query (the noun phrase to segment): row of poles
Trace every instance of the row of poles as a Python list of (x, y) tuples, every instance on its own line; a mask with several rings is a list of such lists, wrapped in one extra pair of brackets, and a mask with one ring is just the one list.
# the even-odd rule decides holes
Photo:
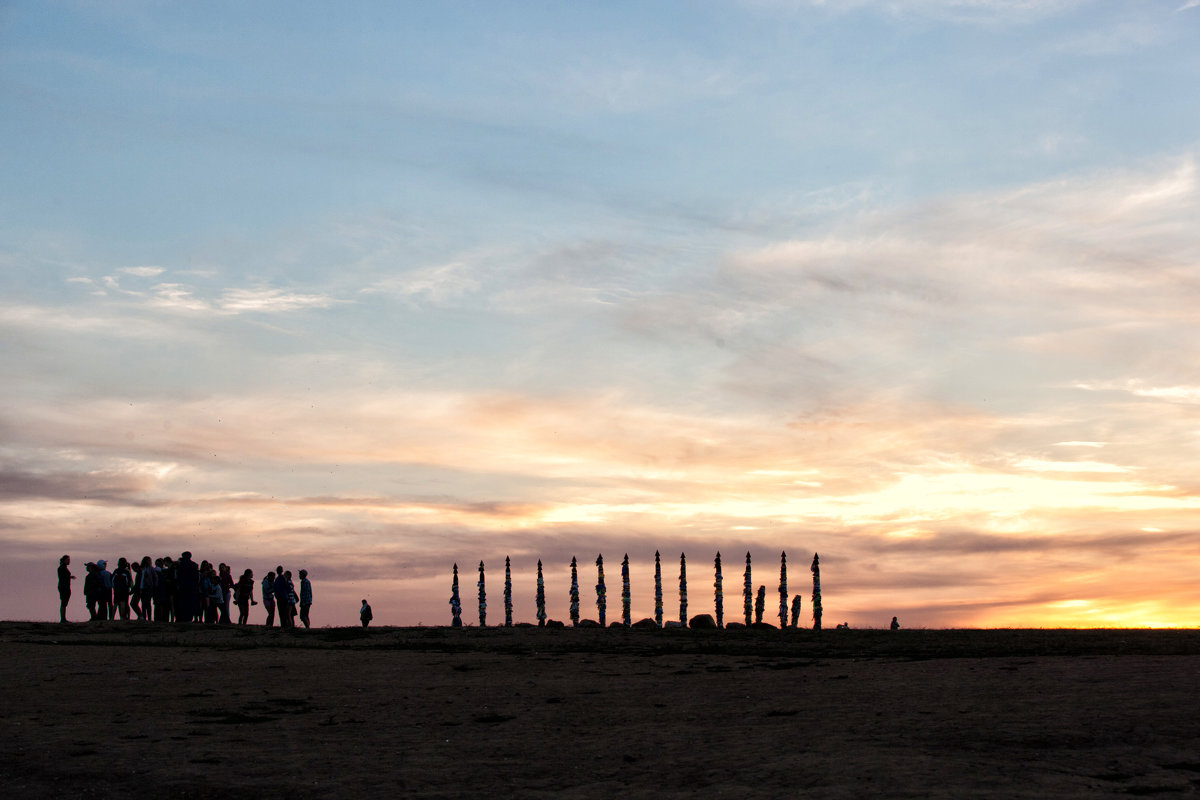
[[(743, 585), (744, 615), (746, 626), (762, 621), (765, 608), (766, 586), (760, 586), (754, 600), (750, 555), (747, 551)], [(780, 559), (779, 610), (780, 628), (788, 627), (789, 612), (792, 627), (796, 627), (801, 609), (801, 596), (797, 595), (788, 602), (787, 565), (786, 552), (782, 552)], [(822, 613), (819, 556), (815, 553), (810, 568), (813, 584), (811, 602), (813, 629), (820, 630)], [(600, 626), (606, 627), (607, 599), (603, 555), (597, 557), (596, 607)], [(718, 628), (724, 628), (723, 578), (720, 552), (714, 558), (715, 621)], [(577, 558), (571, 559), (570, 618), (572, 626), (578, 626), (580, 618), (580, 599)], [(631, 626), (631, 601), (628, 553), (622, 561), (622, 623), (626, 628)], [(679, 624), (685, 628), (688, 624), (686, 555), (681, 553), (679, 579)], [(655, 552), (655, 622), (658, 628), (663, 628), (662, 570), (660, 552)], [(545, 626), (547, 620), (542, 560), (537, 561), (536, 601), (538, 626)], [(462, 627), (458, 564), (454, 563), (451, 600), (452, 627)], [(504, 590), (505, 627), (512, 627), (512, 583), (510, 558), (506, 556)], [(478, 610), (480, 627), (485, 627), (487, 607), (484, 561), (480, 561), (478, 569)]]

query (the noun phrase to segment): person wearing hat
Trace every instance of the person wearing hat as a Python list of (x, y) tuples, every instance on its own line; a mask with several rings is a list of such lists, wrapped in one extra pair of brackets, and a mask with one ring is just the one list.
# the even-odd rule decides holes
[(310, 628), (309, 610), (312, 603), (312, 593), (311, 584), (307, 576), (308, 574), (306, 569), (300, 569), (299, 574), (301, 581), (299, 603), (299, 616), (301, 621), (306, 629)]

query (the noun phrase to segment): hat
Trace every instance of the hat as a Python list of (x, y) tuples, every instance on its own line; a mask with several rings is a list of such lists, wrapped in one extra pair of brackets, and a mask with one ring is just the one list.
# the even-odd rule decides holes
[(105, 568), (107, 563), (106, 560), (101, 559), (96, 562), (96, 565), (101, 568)]

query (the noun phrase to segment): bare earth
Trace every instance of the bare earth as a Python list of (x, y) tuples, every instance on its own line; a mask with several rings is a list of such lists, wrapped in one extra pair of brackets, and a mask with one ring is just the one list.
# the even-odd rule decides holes
[(1195, 796), (1200, 793), (1200, 631), (649, 631), (513, 628), (316, 629), (306, 632), (129, 623), (77, 624), (0, 623), (0, 779), (8, 797), (338, 798), (343, 797), (712, 797), (751, 798)]

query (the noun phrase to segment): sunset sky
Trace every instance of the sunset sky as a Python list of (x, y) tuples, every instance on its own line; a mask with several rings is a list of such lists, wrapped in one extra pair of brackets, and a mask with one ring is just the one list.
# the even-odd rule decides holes
[[(192, 553), (242, 569), (308, 568), (315, 583), (314, 624), (353, 624), (365, 596), (379, 624), (448, 624), (451, 566), (461, 567), (467, 622), (475, 622), (476, 565), (487, 562), (490, 623), (502, 621), (503, 558), (512, 556), (517, 620), (534, 621), (534, 564), (544, 560), (550, 617), (567, 618), (570, 557), (580, 557), (584, 615), (594, 617), (595, 556), (605, 555), (610, 620), (620, 616), (620, 557), (631, 556), (635, 619), (653, 614), (652, 557), (663, 552), (666, 616), (678, 615), (678, 554), (688, 554), (689, 613), (712, 612), (712, 555), (724, 555), (727, 619), (738, 619), (745, 552), (777, 605), (780, 551), (809, 623), (812, 553), (821, 553), (826, 626), (1021, 626), (1196, 626), (1200, 610), (1200, 0), (752, 0), (576, 3), (18, 2), (0, 4), (0, 619), (56, 619), (55, 564), (67, 552), (82, 579), (84, 561)], [(69, 616), (85, 619), (80, 579)]]

